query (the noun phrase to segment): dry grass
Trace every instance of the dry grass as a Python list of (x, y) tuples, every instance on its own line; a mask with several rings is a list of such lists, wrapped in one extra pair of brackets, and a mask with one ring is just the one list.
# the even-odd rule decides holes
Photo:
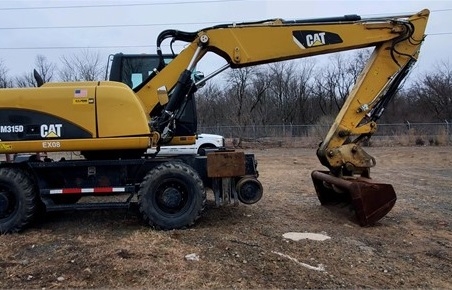
[[(448, 135), (444, 130), (435, 135), (419, 134), (412, 130), (408, 134), (404, 134), (391, 136), (373, 136), (368, 146), (375, 147), (413, 146), (447, 146), (452, 144), (452, 137)], [(255, 139), (242, 140), (240, 148), (247, 149), (253, 148), (262, 149), (271, 147), (276, 148), (317, 148), (322, 140), (322, 137), (317, 137), (313, 134), (306, 137), (271, 137)], [(234, 143), (232, 139), (226, 139), (227, 146), (234, 147)]]

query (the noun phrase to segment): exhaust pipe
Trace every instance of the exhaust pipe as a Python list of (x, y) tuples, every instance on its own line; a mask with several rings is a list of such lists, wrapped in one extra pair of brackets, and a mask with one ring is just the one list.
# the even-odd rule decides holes
[(322, 205), (335, 204), (343, 202), (351, 204), (354, 208), (358, 223), (362, 226), (369, 226), (374, 224), (386, 215), (394, 207), (397, 197), (391, 184), (375, 183), (369, 178), (359, 177), (347, 179), (337, 177), (332, 175), (326, 171), (313, 171), (311, 175), (317, 195)]

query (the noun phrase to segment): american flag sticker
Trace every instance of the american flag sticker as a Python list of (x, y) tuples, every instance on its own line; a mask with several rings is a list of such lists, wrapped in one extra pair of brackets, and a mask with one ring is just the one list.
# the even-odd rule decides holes
[(86, 98), (87, 96), (87, 90), (85, 89), (76, 89), (74, 92), (74, 97), (77, 98)]

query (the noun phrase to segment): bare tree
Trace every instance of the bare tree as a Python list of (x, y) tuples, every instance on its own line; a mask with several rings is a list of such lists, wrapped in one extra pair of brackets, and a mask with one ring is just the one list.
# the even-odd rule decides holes
[[(410, 97), (413, 97), (417, 100), (419, 109), (425, 108), (429, 111), (424, 114), (425, 121), (430, 121), (432, 118), (438, 121), (451, 120), (452, 118), (452, 65), (448, 62), (441, 62), (436, 64), (433, 72), (428, 73), (417, 82), (415, 83), (410, 91)], [(429, 115), (433, 117), (428, 118)]]
[(212, 82), (208, 82), (207, 85), (197, 92), (196, 96), (198, 112), (198, 125), (203, 126), (214, 126), (220, 123), (222, 124), (225, 118), (224, 114), (224, 110), (222, 108), (223, 99), (224, 97), (222, 91), (219, 86)]
[(53, 78), (56, 68), (56, 64), (49, 61), (48, 61), (46, 57), (42, 55), (37, 55), (35, 62), (36, 69), (42, 78), (44, 82), (49, 82), (53, 80)]
[(251, 112), (255, 106), (252, 105), (256, 100), (251, 97), (251, 87), (254, 78), (257, 71), (257, 67), (246, 67), (239, 69), (230, 70), (227, 76), (227, 82), (229, 85), (225, 92), (225, 102), (223, 108), (229, 111), (228, 120), (231, 124), (239, 127), (240, 128), (239, 132), (235, 132), (238, 137), (237, 141), (235, 145), (241, 147), (242, 138), (248, 126), (252, 124)]
[(314, 67), (314, 63), (309, 61), (297, 62), (280, 62), (269, 65), (268, 76), (270, 80), (269, 94), (272, 101), (274, 114), (272, 115), (275, 117), (274, 122), (281, 122), (284, 124), (292, 124), (301, 120), (305, 120), (305, 106), (310, 96), (311, 77)]
[(8, 70), (6, 66), (4, 64), (3, 60), (0, 60), (0, 88), (5, 88), (12, 87), (12, 82), (8, 75)]
[(231, 70), (228, 74), (228, 82), (230, 85), (226, 96), (228, 99), (230, 104), (229, 109), (232, 109), (231, 120), (234, 125), (241, 125), (245, 126), (249, 121), (246, 105), (248, 94), (248, 90), (252, 79), (252, 75), (255, 71), (255, 67), (248, 67), (244, 68)]
[(36, 80), (35, 80), (32, 72), (28, 73), (23, 73), (22, 75), (18, 76), (15, 77), (14, 82), (16, 87), (24, 88), (25, 87), (36, 87), (37, 85), (37, 84)]
[(197, 93), (198, 119), (198, 123), (202, 126), (233, 125), (240, 126), (244, 131), (249, 124), (256, 124), (268, 115), (262, 105), (265, 98), (268, 85), (267, 76), (264, 71), (257, 67), (230, 71), (227, 76), (227, 84), (226, 89), (212, 83), (210, 83)]
[(356, 81), (363, 70), (369, 59), (371, 55), (372, 51), (371, 49), (361, 49), (356, 51), (347, 59), (349, 60), (346, 69), (348, 74), (353, 82), (354, 83), (356, 83)]
[[(52, 80), (56, 68), (56, 64), (48, 61), (46, 57), (42, 55), (37, 55), (35, 61), (35, 69), (38, 73), (44, 83)], [(33, 72), (29, 72), (16, 77), (14, 81), (17, 87), (37, 87), (38, 85), (37, 81), (34, 76)]]
[(269, 73), (271, 77), (270, 93), (273, 106), (276, 110), (274, 110), (277, 118), (276, 122), (281, 122), (284, 124), (292, 121), (293, 105), (294, 102), (293, 97), (289, 90), (290, 83), (294, 80), (295, 71), (294, 62), (278, 62), (269, 65)]
[(71, 56), (62, 56), (61, 59), (62, 63), (62, 67), (59, 72), (60, 77), (62, 81), (90, 81), (99, 80), (103, 79), (105, 72), (105, 66), (101, 62), (99, 53), (91, 52), (87, 50), (83, 50), (79, 55), (75, 54)]
[(332, 56), (329, 63), (325, 68), (320, 70), (321, 73), (316, 77), (314, 93), (320, 109), (323, 115), (335, 115), (343, 105), (357, 79), (363, 69), (370, 54), (370, 50), (360, 50), (348, 56), (344, 53), (339, 53)]
[(268, 114), (268, 106), (265, 105), (269, 102), (269, 95), (270, 79), (266, 71), (262, 68), (258, 68), (253, 76), (249, 89), (250, 102), (249, 115), (250, 113), (251, 122), (254, 124), (268, 124), (270, 121), (270, 114)]

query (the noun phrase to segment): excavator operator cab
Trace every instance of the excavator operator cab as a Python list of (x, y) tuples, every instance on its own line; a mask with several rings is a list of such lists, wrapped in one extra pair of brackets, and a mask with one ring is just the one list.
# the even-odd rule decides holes
[[(130, 54), (116, 53), (109, 56), (106, 73), (106, 80), (121, 82), (128, 85), (130, 88), (135, 89), (146, 80), (159, 65), (159, 56), (155, 54)], [(204, 78), (204, 74), (202, 72), (194, 70), (192, 77), (195, 83)], [(165, 54), (163, 57), (165, 64), (169, 63), (178, 55), (169, 54)], [(198, 86), (203, 87), (204, 83)], [(109, 67), (111, 62), (111, 68)]]
[[(107, 80), (121, 82), (128, 85), (130, 88), (134, 89), (146, 80), (159, 65), (159, 57), (155, 54), (128, 54), (118, 53), (109, 56), (109, 60), (107, 66)], [(164, 61), (166, 65), (177, 56), (176, 55), (169, 54), (164, 56)], [(109, 69), (110, 62), (112, 67)]]

